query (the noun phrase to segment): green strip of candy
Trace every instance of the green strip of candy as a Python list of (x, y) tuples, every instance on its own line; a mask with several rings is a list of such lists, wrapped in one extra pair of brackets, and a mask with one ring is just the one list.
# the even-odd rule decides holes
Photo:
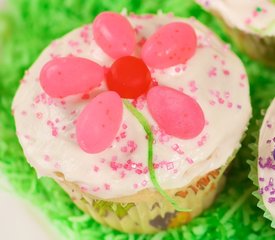
[(153, 145), (154, 137), (149, 124), (145, 117), (127, 100), (123, 100), (124, 104), (129, 111), (133, 114), (143, 127), (148, 137), (148, 167), (150, 178), (154, 186), (161, 195), (168, 201), (172, 204), (177, 211), (182, 211), (189, 212), (193, 210), (189, 209), (188, 209), (180, 207), (178, 203), (172, 198), (168, 195), (166, 191), (159, 185), (153, 165)]

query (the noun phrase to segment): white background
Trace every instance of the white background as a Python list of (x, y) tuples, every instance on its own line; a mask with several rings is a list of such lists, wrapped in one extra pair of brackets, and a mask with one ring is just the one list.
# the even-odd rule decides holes
[(38, 210), (27, 202), (20, 198), (13, 192), (11, 187), (4, 177), (0, 171), (0, 239), (3, 240), (58, 240), (62, 239), (55, 230), (50, 224), (45, 217), (40, 214)]

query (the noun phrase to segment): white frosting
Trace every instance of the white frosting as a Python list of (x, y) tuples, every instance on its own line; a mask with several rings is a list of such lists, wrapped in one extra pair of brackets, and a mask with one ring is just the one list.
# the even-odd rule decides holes
[[(133, 115), (124, 106), (123, 122), (116, 138), (111, 147), (97, 154), (88, 154), (81, 150), (76, 141), (74, 122), (83, 108), (89, 102), (79, 96), (69, 97), (65, 99), (52, 99), (44, 93), (40, 86), (38, 78), (40, 71), (44, 64), (54, 56), (66, 56), (70, 54), (91, 59), (104, 66), (109, 66), (114, 61), (104, 53), (97, 45), (93, 39), (91, 25), (87, 25), (73, 31), (62, 38), (53, 42), (41, 55), (26, 74), (14, 99), (13, 108), (18, 136), (28, 161), (37, 171), (40, 176), (48, 176), (59, 179), (54, 172), (62, 172), (66, 180), (78, 183), (82, 190), (104, 199), (133, 195), (140, 190), (153, 187), (147, 169), (147, 141), (145, 131)], [(146, 16), (140, 17), (132, 15), (127, 18), (136, 29), (139, 42), (154, 33), (159, 26), (175, 21), (186, 21), (195, 28), (198, 38), (198, 47), (194, 56), (184, 65), (180, 65), (162, 70), (152, 69), (152, 77), (161, 85), (165, 85), (179, 90), (195, 98), (203, 109), (207, 123), (203, 131), (196, 138), (189, 140), (183, 140), (167, 135), (159, 129), (156, 123), (148, 112), (145, 97), (141, 97), (134, 103), (151, 124), (154, 131), (155, 142), (154, 147), (154, 163), (158, 164), (156, 172), (159, 183), (165, 190), (184, 186), (190, 183), (194, 178), (205, 174), (224, 165), (233, 152), (240, 146), (240, 142), (251, 114), (249, 88), (245, 70), (239, 59), (229, 50), (228, 46), (219, 41), (215, 35), (193, 19), (185, 20), (161, 14), (157, 16)], [(102, 86), (90, 95), (94, 95), (107, 89), (103, 83)], [(138, 42), (136, 55), (141, 51)]]
[(201, 5), (208, 10), (218, 12), (224, 19), (230, 27), (235, 27), (246, 32), (255, 33), (263, 35), (275, 35), (275, 2), (271, 0), (195, 0)]
[(271, 214), (274, 219), (275, 215), (275, 99), (274, 99), (267, 111), (260, 131), (259, 144), (258, 174), (259, 182), (259, 191), (262, 196), (264, 204), (267, 209)]

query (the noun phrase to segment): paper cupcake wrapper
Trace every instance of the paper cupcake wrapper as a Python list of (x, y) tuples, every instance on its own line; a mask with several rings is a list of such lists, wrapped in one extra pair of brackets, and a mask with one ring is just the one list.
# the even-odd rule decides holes
[(258, 200), (257, 206), (264, 211), (264, 212), (263, 216), (269, 220), (271, 221), (271, 227), (274, 228), (275, 228), (275, 220), (265, 206), (263, 201), (262, 197), (259, 192), (258, 172), (258, 160), (257, 162), (258, 156), (258, 148), (259, 134), (259, 130), (261, 126), (262, 122), (263, 121), (257, 121), (257, 128), (258, 130), (252, 133), (253, 138), (254, 136), (255, 142), (249, 145), (249, 147), (251, 150), (252, 155), (254, 159), (253, 160), (249, 160), (247, 161), (250, 166), (250, 171), (248, 177), (252, 180), (253, 184), (257, 187), (257, 190), (252, 193)]
[(213, 12), (213, 15), (215, 15), (221, 23), (225, 30), (232, 39), (239, 49), (244, 52), (253, 59), (258, 60), (267, 65), (275, 68), (275, 36), (270, 36), (262, 34), (252, 33), (246, 32), (235, 27), (229, 26), (222, 16), (217, 12)]
[(87, 193), (81, 191), (76, 184), (64, 181), (60, 181), (58, 182), (71, 197), (75, 204), (86, 213), (92, 216), (97, 221), (102, 224), (121, 231), (131, 233), (153, 233), (177, 227), (185, 224), (201, 213), (212, 204), (216, 196), (221, 190), (225, 181), (224, 172), (228, 165), (210, 172), (204, 176), (192, 181), (192, 183), (186, 187), (167, 191), (179, 204), (180, 206), (189, 209), (193, 210), (189, 212), (179, 212), (174, 209), (174, 207), (155, 190), (148, 190), (150, 192), (146, 198), (146, 193), (143, 197), (136, 201), (131, 197), (129, 202), (127, 202), (127, 197), (122, 200), (115, 200), (109, 201), (97, 199)]

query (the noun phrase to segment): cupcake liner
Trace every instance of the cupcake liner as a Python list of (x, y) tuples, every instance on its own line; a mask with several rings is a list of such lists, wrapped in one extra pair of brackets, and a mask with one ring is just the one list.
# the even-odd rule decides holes
[(271, 227), (274, 228), (275, 228), (275, 220), (265, 206), (263, 201), (262, 197), (259, 192), (258, 172), (258, 160), (257, 162), (258, 156), (258, 148), (259, 134), (259, 130), (261, 126), (262, 121), (257, 121), (258, 131), (253, 132), (251, 135), (255, 138), (255, 143), (250, 144), (249, 147), (251, 150), (252, 155), (254, 158), (254, 160), (249, 160), (247, 161), (250, 167), (250, 171), (248, 177), (252, 180), (253, 184), (257, 187), (257, 190), (252, 193), (257, 199), (258, 200), (257, 207), (258, 207), (264, 211), (264, 212), (263, 216), (269, 220), (271, 221)]
[(239, 49), (245, 53), (253, 59), (258, 60), (267, 65), (275, 68), (275, 36), (262, 35), (260, 34), (246, 32), (235, 27), (230, 26), (218, 12), (212, 12), (218, 19), (221, 24), (227, 33), (232, 39)]
[(92, 216), (94, 219), (102, 224), (121, 231), (131, 233), (152, 233), (177, 227), (185, 224), (201, 213), (213, 203), (215, 196), (219, 193), (223, 186), (225, 181), (224, 172), (228, 165), (224, 167), (214, 170), (204, 176), (194, 180), (186, 187), (170, 190), (166, 192), (177, 201), (180, 206), (186, 209), (193, 209), (189, 212), (177, 212), (172, 205), (155, 190), (145, 190), (133, 196), (109, 200), (109, 201), (97, 199), (93, 196), (85, 192), (81, 191), (77, 184), (63, 180), (58, 182), (71, 197), (75, 204), (86, 213)]

